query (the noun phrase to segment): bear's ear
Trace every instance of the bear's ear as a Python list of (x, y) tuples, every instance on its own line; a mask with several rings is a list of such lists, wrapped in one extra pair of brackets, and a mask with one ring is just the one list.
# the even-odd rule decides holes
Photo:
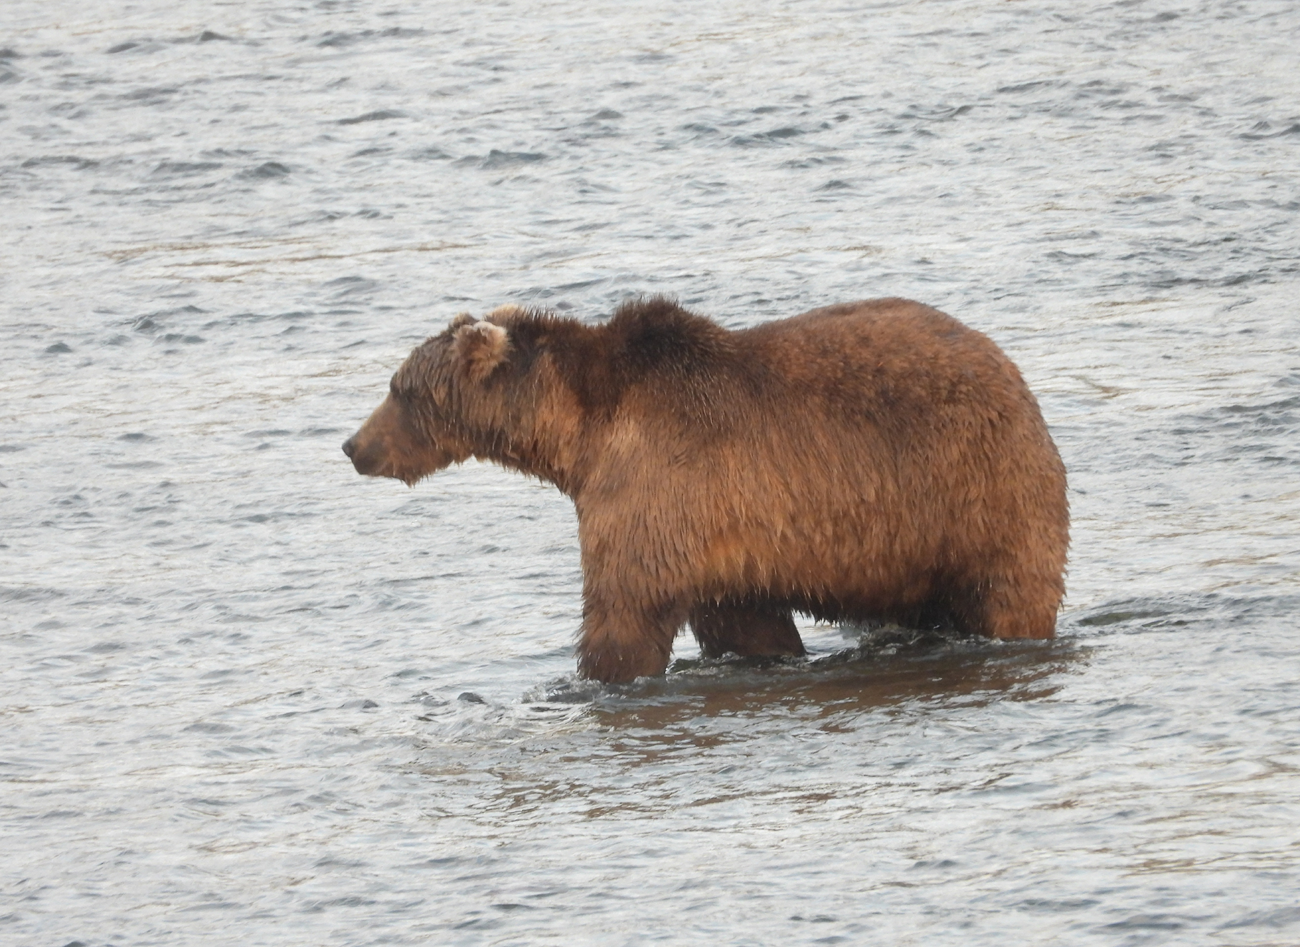
[(482, 381), (504, 360), (508, 346), (508, 336), (505, 328), (486, 321), (480, 321), (471, 325), (464, 325), (457, 329), (455, 335), (455, 350), (457, 357), (465, 367), (469, 379), (474, 382)]
[(450, 325), (451, 330), (459, 329), (460, 327), (474, 323), (477, 320), (468, 312), (461, 312), (455, 316)]

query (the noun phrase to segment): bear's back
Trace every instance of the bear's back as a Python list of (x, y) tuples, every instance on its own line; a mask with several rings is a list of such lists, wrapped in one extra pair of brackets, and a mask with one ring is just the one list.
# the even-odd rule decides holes
[(829, 397), (840, 402), (856, 396), (863, 404), (891, 412), (918, 410), (928, 413), (941, 404), (992, 396), (1014, 396), (1025, 387), (1013, 364), (988, 338), (936, 309), (906, 299), (881, 299), (835, 305), (736, 332), (738, 359), (745, 364), (764, 364), (805, 396)]
[(883, 299), (840, 304), (745, 329), (729, 331), (664, 299), (653, 299), (623, 307), (608, 325), (616, 337), (611, 346), (624, 406), (641, 417), (662, 416), (690, 436), (747, 436), (784, 429), (801, 441), (813, 424), (822, 435), (840, 435), (868, 446), (879, 436), (893, 442), (951, 434), (953, 428), (969, 428), (994, 415), (1041, 425), (1037, 406), (1013, 364), (987, 337), (937, 310), (905, 299)]

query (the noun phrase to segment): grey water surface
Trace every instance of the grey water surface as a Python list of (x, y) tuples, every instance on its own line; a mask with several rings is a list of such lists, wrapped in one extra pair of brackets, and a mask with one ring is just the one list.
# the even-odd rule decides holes
[[(1300, 5), (1276, 0), (1206, 0), (689, 3), (4, 0), (0, 18), (0, 941), (7, 945), (593, 944), (1294, 945), (1300, 935)], [(803, 624), (810, 660), (769, 666), (703, 661), (688, 637), (664, 679), (600, 689), (573, 676), (581, 581), (572, 508), (553, 488), (474, 463), (416, 485), (357, 478), (338, 447), (379, 401), (404, 353), (459, 312), (524, 302), (597, 321), (626, 297), (650, 291), (739, 327), (848, 299), (902, 294), (944, 308), (1002, 344), (1035, 389), (1070, 472), (1074, 530), (1068, 594), (1055, 642), (1016, 644)]]

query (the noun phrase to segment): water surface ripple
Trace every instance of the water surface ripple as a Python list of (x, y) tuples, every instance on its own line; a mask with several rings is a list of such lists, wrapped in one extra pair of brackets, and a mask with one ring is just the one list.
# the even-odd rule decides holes
[[(906, 2), (741, 4), (251, 2), (207, 5), (7, 0), (0, 22), (0, 753), (0, 942), (17, 945), (334, 944), (879, 944), (1282, 945), (1300, 941), (1300, 539), (1300, 6), (1270, 2)], [(769, 666), (703, 661), (685, 638), (665, 679), (607, 691), (572, 677), (581, 579), (572, 509), (553, 489), (474, 464), (408, 488), (356, 477), (339, 451), (408, 349), (459, 311), (524, 301), (595, 319), (640, 292), (663, 292), (737, 327), (840, 300), (889, 295), (922, 298), (988, 333), (1014, 357), (1037, 393), (1070, 472), (1074, 525), (1069, 594), (1055, 643), (1006, 644), (804, 625), (810, 660)]]

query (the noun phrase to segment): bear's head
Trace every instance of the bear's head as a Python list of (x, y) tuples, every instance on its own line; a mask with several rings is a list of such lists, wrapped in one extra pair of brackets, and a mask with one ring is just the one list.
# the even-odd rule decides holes
[(514, 307), (502, 307), (479, 321), (466, 314), (458, 315), (448, 328), (416, 348), (391, 379), (388, 396), (342, 448), (360, 474), (391, 477), (411, 485), (426, 476), (475, 455), (502, 430), (509, 407), (498, 392), (494, 397), (487, 383), (492, 374), (504, 366), (510, 346), (507, 328), (501, 324), (521, 311)]

